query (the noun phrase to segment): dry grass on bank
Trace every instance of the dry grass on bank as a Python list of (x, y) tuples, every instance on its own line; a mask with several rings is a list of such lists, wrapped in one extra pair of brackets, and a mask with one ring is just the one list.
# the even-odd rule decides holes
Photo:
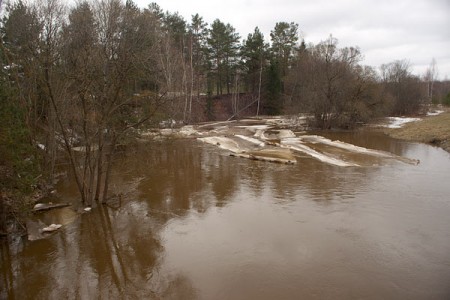
[(424, 118), (420, 121), (409, 123), (400, 128), (386, 130), (385, 133), (392, 137), (406, 140), (427, 143), (441, 147), (450, 153), (450, 111), (448, 111), (436, 116), (429, 116)]

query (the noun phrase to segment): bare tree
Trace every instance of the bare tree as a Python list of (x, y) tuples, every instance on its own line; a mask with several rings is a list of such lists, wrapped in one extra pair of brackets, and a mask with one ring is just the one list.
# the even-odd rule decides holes
[(316, 125), (325, 129), (333, 127), (352, 127), (359, 123), (364, 122), (381, 112), (385, 103), (381, 100), (379, 87), (376, 73), (372, 68), (359, 65), (362, 55), (357, 47), (339, 48), (336, 39), (331, 36), (326, 41), (307, 47), (302, 43), (295, 60), (286, 80), (288, 90), (291, 94), (286, 95), (291, 99), (291, 111), (311, 112), (314, 116)]
[(403, 60), (398, 60), (391, 63), (382, 65), (381, 67), (382, 77), (384, 88), (392, 97), (394, 101), (392, 113), (397, 115), (417, 113), (419, 111), (425, 97), (424, 92), (421, 86), (420, 78), (411, 74), (409, 61)]
[(313, 88), (315, 91), (315, 100), (313, 105), (315, 117), (320, 127), (325, 128), (331, 128), (332, 124), (342, 113), (343, 104), (347, 99), (351, 98), (351, 87), (349, 84), (354, 69), (361, 58), (360, 50), (356, 48), (347, 48), (339, 49), (337, 46), (337, 40), (331, 36), (325, 41), (320, 43), (312, 49), (313, 63), (316, 65), (313, 67), (315, 76), (313, 79)]
[(26, 5), (20, 1), (8, 7), (8, 16), (3, 27), (7, 47), (6, 51), (11, 60), (9, 64), (14, 72), (20, 94), (18, 98), (27, 112), (27, 123), (34, 133), (33, 143), (42, 143), (46, 153), (44, 164), (49, 171), (51, 181), (56, 161), (63, 149), (71, 167), (83, 204), (92, 204), (94, 199), (107, 201), (108, 182), (116, 146), (128, 130), (148, 120), (159, 105), (161, 99), (156, 92), (149, 92), (148, 89), (157, 90), (160, 75), (156, 51), (160, 26), (157, 22), (158, 16), (148, 10), (141, 11), (132, 1), (106, 0), (79, 1), (69, 12), (61, 0), (44, 0)]
[(432, 60), (429, 66), (426, 71), (425, 76), (425, 78), (424, 78), (427, 83), (427, 94), (429, 103), (432, 103), (433, 99), (433, 87), (437, 77), (438, 77), (438, 71), (435, 58), (432, 58)]

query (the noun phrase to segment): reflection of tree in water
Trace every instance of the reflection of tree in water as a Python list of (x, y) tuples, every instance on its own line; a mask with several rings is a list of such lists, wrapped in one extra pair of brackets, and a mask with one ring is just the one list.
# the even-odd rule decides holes
[[(185, 277), (181, 276), (174, 278), (159, 278), (158, 270), (162, 249), (159, 234), (164, 223), (175, 215), (185, 214), (192, 206), (192, 195), (201, 190), (203, 185), (202, 166), (202, 152), (183, 141), (179, 141), (171, 143), (151, 145), (141, 145), (117, 157), (117, 169), (112, 178), (112, 193), (123, 193), (122, 206), (116, 209), (103, 206), (98, 207), (88, 214), (82, 215), (79, 220), (48, 239), (31, 243), (17, 258), (11, 259), (19, 266), (6, 268), (7, 270), (16, 270), (12, 276), (5, 276), (14, 288), (10, 290), (18, 299), (53, 298), (119, 298), (123, 297), (153, 299), (164, 298), (164, 295), (176, 295), (177, 291), (184, 290), (184, 295), (195, 298), (191, 286)], [(175, 212), (173, 214), (159, 214), (156, 219), (153, 211)], [(28, 286), (27, 290), (21, 290), (19, 286)], [(159, 282), (156, 286), (148, 283), (152, 281)], [(34, 274), (30, 278), (27, 274)]]
[(300, 198), (306, 199), (310, 199), (315, 201), (328, 200), (339, 198), (351, 198), (363, 188), (365, 182), (368, 182), (368, 175), (375, 170), (374, 168), (346, 167), (337, 167), (326, 164), (312, 158), (306, 157), (298, 158), (298, 164), (293, 166), (283, 166), (268, 168), (263, 172), (267, 172), (267, 178), (266, 183), (269, 184), (275, 198), (284, 201), (294, 201)]
[(241, 168), (241, 176), (240, 180), (241, 184), (244, 184), (250, 188), (253, 192), (256, 197), (258, 197), (262, 194), (266, 184), (265, 180), (267, 179), (268, 175), (272, 170), (271, 165), (266, 162), (252, 161)]
[(115, 177), (114, 181), (123, 185), (140, 179), (137, 189), (137, 199), (145, 201), (151, 210), (160, 210), (164, 212), (172, 212), (176, 214), (184, 214), (192, 205), (191, 200), (192, 195), (201, 190), (203, 185), (203, 178), (201, 169), (202, 157), (202, 152), (191, 145), (190, 141), (180, 140), (174, 141), (166, 141), (162, 143), (153, 142), (139, 145), (121, 162)]
[[(180, 274), (160, 273), (163, 249), (160, 234), (168, 220), (186, 215), (191, 209), (204, 214), (212, 205), (223, 206), (235, 196), (246, 196), (240, 192), (241, 186), (252, 191), (252, 197), (257, 197), (269, 189), (273, 197), (282, 201), (309, 199), (317, 201), (340, 199), (353, 196), (363, 190), (377, 173), (378, 168), (351, 168), (334, 167), (310, 158), (300, 157), (297, 165), (292, 166), (272, 164), (234, 158), (222, 155), (190, 140), (177, 140), (169, 142), (143, 144), (117, 160), (117, 171), (112, 178), (117, 192), (122, 191), (126, 194), (121, 207), (114, 209), (105, 207), (94, 209), (91, 213), (82, 215), (79, 220), (48, 239), (31, 243), (18, 255), (10, 255), (2, 250), (1, 296), (20, 299), (35, 298), (121, 298), (195, 298), (194, 288), (188, 278)], [(3, 286), (14, 286), (12, 290), (5, 295)], [(359, 145), (371, 148), (366, 144), (372, 141), (360, 141)], [(392, 143), (380, 146), (382, 150), (388, 149)], [(347, 137), (344, 141), (352, 142), (351, 138)], [(128, 190), (134, 190), (130, 195)]]
[[(161, 228), (160, 224), (142, 219), (142, 215), (133, 215), (133, 210), (127, 207), (116, 212), (109, 208), (103, 207), (82, 216), (81, 219), (49, 238), (31, 243), (20, 253), (13, 257), (8, 258), (8, 263), (3, 264), (7, 253), (2, 250), (2, 283), (8, 281), (8, 299), (57, 299), (66, 298), (95, 299), (100, 298), (115, 299), (124, 297), (146, 299), (161, 299), (166, 295), (171, 295), (183, 289), (190, 298), (194, 298), (193, 290), (188, 290), (191, 285), (185, 277), (179, 276), (175, 278), (162, 278), (163, 282), (157, 285), (148, 284), (152, 281), (160, 281), (158, 269), (162, 249), (158, 235)], [(7, 278), (3, 277), (4, 272), (9, 274)]]
[(198, 296), (196, 295), (196, 291), (191, 281), (187, 277), (179, 274), (173, 276), (169, 276), (165, 278), (159, 278), (156, 280), (150, 280), (150, 283), (148, 285), (152, 286), (156, 293), (158, 297), (157, 299), (184, 299), (189, 300), (194, 299), (198, 299)]
[[(293, 201), (301, 198), (315, 200), (314, 201), (352, 198), (358, 193), (364, 191), (374, 178), (380, 169), (377, 167), (371, 167), (372, 162), (382, 162), (396, 161), (383, 158), (372, 157), (365, 155), (369, 165), (365, 167), (337, 167), (321, 162), (306, 155), (302, 155), (297, 158), (297, 165), (291, 166), (265, 166), (261, 170), (262, 178), (266, 177), (264, 184), (269, 185), (275, 198), (284, 201), (289, 200)], [(355, 132), (321, 132), (320, 134), (325, 137), (334, 140), (338, 140), (371, 149), (386, 151), (399, 155), (405, 153), (408, 147), (405, 143), (401, 143), (387, 137), (381, 133)], [(364, 155), (360, 154), (358, 159), (364, 159)]]
[(234, 159), (228, 156), (217, 155), (215, 158), (214, 168), (211, 168), (208, 174), (210, 178), (213, 192), (216, 198), (216, 206), (221, 207), (225, 206), (228, 201), (229, 201), (231, 196), (236, 192), (237, 184), (239, 180), (240, 174), (240, 170), (237, 166)]
[(139, 198), (145, 201), (150, 209), (168, 213), (158, 216), (161, 220), (168, 220), (174, 216), (184, 215), (189, 209), (194, 209), (199, 212), (205, 212), (207, 208), (214, 204), (214, 197), (218, 206), (223, 206), (234, 195), (241, 184), (248, 186), (253, 192), (255, 196), (261, 195), (265, 188), (273, 189), (275, 198), (292, 201), (302, 197), (318, 200), (329, 200), (338, 197), (352, 197), (360, 188), (369, 169), (365, 168), (350, 168), (334, 167), (307, 157), (299, 157), (297, 166), (279, 165), (233, 158), (213, 152), (208, 148), (189, 140), (177, 140), (160, 143), (153, 143), (145, 144), (126, 160), (126, 169), (137, 171), (120, 173), (124, 182), (129, 182), (138, 178), (144, 178), (139, 185)]
[(2, 242), (1, 257), (1, 274), (0, 297), (7, 299), (39, 299), (40, 291), (40, 284), (45, 286), (50, 284), (51, 278), (49, 278), (50, 270), (50, 265), (52, 261), (51, 256), (46, 253), (42, 253), (42, 249), (47, 250), (51, 251), (57, 251), (57, 245), (48, 241), (44, 240), (38, 243), (34, 243), (40, 251), (35, 253), (30, 247), (25, 247), (21, 253), (14, 254), (11, 248), (13, 245)]
[(11, 264), (12, 263), (9, 244), (7, 240), (3, 238), (0, 238), (0, 272), (0, 299), (14, 299), (14, 287), (13, 289), (14, 281), (14, 277)]
[(205, 212), (207, 208), (214, 204), (214, 197), (219, 205), (223, 205), (235, 191), (239, 170), (234, 159), (227, 156), (219, 155), (210, 151), (194, 141), (190, 140), (173, 140), (160, 143), (154, 142), (140, 145), (132, 151), (116, 169), (117, 171), (114, 182), (125, 183), (140, 180), (138, 187), (139, 192), (137, 198), (146, 202), (151, 210), (156, 211), (167, 212), (167, 219), (174, 215), (183, 215), (190, 209), (194, 209), (200, 212)]

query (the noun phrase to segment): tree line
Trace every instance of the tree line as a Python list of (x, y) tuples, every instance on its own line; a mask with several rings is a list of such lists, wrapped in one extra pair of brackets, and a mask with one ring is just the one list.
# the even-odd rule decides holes
[[(90, 205), (95, 201), (106, 201), (108, 197), (108, 181), (116, 146), (131, 132), (144, 123), (168, 118), (190, 123), (200, 119), (192, 107), (201, 106), (206, 117), (213, 118), (214, 101), (222, 101), (222, 96), (231, 101), (231, 117), (238, 118), (243, 108), (250, 108), (254, 114), (308, 113), (314, 116), (315, 125), (321, 128), (352, 127), (359, 123), (384, 115), (414, 113), (431, 97), (436, 72), (430, 67), (426, 81), (412, 74), (406, 59), (382, 65), (381, 72), (361, 64), (362, 55), (358, 47), (339, 48), (337, 39), (331, 36), (316, 45), (305, 42), (299, 35), (299, 25), (293, 22), (278, 22), (270, 33), (270, 44), (257, 26), (243, 41), (232, 25), (217, 19), (208, 25), (198, 13), (188, 21), (178, 14), (165, 11), (154, 2), (141, 10), (132, 0), (86, 0), (67, 6), (63, 0), (47, 0), (26, 2), (18, 0), (0, 6), (3, 14), (0, 26), (0, 83), (1, 113), (3, 122), (1, 131), (3, 166), (13, 163), (10, 169), (16, 173), (7, 176), (18, 187), (24, 182), (26, 187), (35, 179), (24, 181), (26, 170), (30, 170), (32, 165), (51, 179), (57, 171), (57, 162), (64, 148), (64, 158), (70, 163), (83, 204)], [(25, 145), (21, 151), (11, 150), (19, 144)], [(247, 100), (245, 107), (239, 101), (244, 94)], [(41, 148), (37, 151), (29, 145)]]

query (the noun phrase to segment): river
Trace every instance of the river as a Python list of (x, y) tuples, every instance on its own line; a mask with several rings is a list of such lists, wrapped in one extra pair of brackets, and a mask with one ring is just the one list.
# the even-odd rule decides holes
[[(89, 213), (83, 213), (48, 238), (36, 241), (18, 240), (9, 248), (2, 246), (0, 284), (1, 298), (18, 299), (450, 299), (450, 155), (441, 149), (425, 145), (394, 140), (379, 133), (363, 131), (319, 133), (325, 137), (372, 149), (386, 151), (402, 157), (421, 160), (417, 165), (399, 160), (353, 154), (355, 161), (366, 162), (357, 167), (342, 167), (328, 164), (304, 154), (296, 154), (297, 163), (293, 165), (249, 160), (230, 156), (224, 151), (193, 139), (170, 139), (139, 144), (120, 154), (113, 174), (112, 191), (122, 193), (122, 200), (103, 209), (95, 208)], [(67, 201), (76, 201), (77, 195), (74, 183), (66, 179), (57, 186), (58, 196)]]

